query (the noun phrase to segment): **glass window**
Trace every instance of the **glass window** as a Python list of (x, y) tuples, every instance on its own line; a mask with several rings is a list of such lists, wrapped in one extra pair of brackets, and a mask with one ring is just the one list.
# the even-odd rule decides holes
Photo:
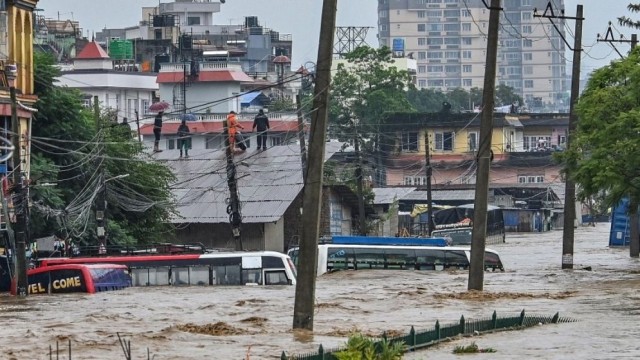
[(523, 60), (528, 61), (532, 61), (532, 53), (523, 53)]
[(426, 27), (425, 24), (418, 24), (417, 27), (417, 31), (420, 32), (425, 32), (426, 30), (425, 31)]
[(502, 269), (502, 265), (499, 257), (497, 254), (489, 252), (485, 252), (484, 263), (485, 261), (485, 269), (490, 268), (494, 270), (497, 269)]
[(327, 247), (327, 271), (343, 269), (354, 269), (354, 258), (353, 249), (347, 248), (331, 247)]
[(175, 267), (171, 269), (172, 277), (172, 285), (188, 285), (189, 283), (189, 268), (185, 267)]
[(463, 79), (463, 86), (467, 87), (471, 87), (472, 85), (472, 79)]
[(247, 270), (242, 270), (242, 283), (243, 285), (250, 284), (256, 284), (261, 285), (262, 283), (262, 270), (260, 269), (245, 269)]
[(418, 149), (418, 133), (416, 132), (403, 132), (402, 135), (402, 151), (417, 151)]
[(527, 88), (532, 88), (534, 87), (533, 80), (525, 80), (524, 83), (524, 87)]
[(418, 68), (418, 73), (425, 73), (426, 71), (426, 66), (422, 65), (419, 65)]
[(416, 257), (414, 249), (385, 249), (386, 265), (387, 269), (414, 269), (416, 264)]
[(227, 266), (218, 266), (214, 267), (214, 271), (216, 282), (216, 284), (221, 285), (241, 285), (240, 279), (240, 275), (241, 265), (229, 265)]
[(426, 12), (423, 10), (417, 12), (418, 18), (425, 18), (426, 16)]
[(287, 279), (285, 271), (265, 271), (265, 285), (288, 285), (289, 283), (288, 279)]
[(442, 250), (420, 249), (416, 249), (416, 269), (421, 270), (437, 270), (436, 266), (444, 267), (445, 258), (444, 251)]
[(468, 73), (472, 72), (472, 65), (463, 65), (463, 72)]
[(426, 44), (427, 40), (426, 38), (418, 38), (418, 46), (424, 46)]
[(426, 59), (426, 52), (422, 51), (420, 52), (418, 52), (418, 59), (421, 60), (422, 60)]
[(384, 250), (382, 249), (361, 249), (355, 248), (354, 251), (356, 259), (356, 270), (365, 269), (381, 269), (385, 267)]
[(209, 266), (192, 266), (190, 268), (189, 285), (209, 285), (209, 278), (210, 270)]
[(189, 26), (192, 25), (200, 25), (200, 17), (188, 17), (187, 20)]
[(437, 38), (427, 38), (427, 45), (442, 45), (444, 40), (441, 38), (435, 37)]
[(462, 23), (461, 26), (462, 31), (471, 31), (471, 24), (469, 23)]
[(461, 250), (453, 250), (445, 252), (445, 268), (453, 267), (464, 268), (469, 267), (469, 262), (465, 251)]

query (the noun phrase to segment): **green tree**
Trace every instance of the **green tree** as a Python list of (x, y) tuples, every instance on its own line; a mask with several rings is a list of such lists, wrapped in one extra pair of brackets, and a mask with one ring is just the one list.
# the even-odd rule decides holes
[(421, 89), (410, 88), (407, 92), (407, 98), (409, 102), (416, 111), (426, 113), (431, 113), (440, 111), (442, 108), (443, 102), (448, 101), (447, 96), (440, 90), (425, 88)]
[(495, 92), (495, 102), (497, 106), (503, 105), (520, 104), (524, 104), (522, 97), (517, 93), (514, 88), (503, 84), (501, 84), (496, 87)]
[[(629, 27), (631, 28), (640, 29), (640, 21), (631, 19), (631, 18), (624, 16), (620, 16), (622, 17), (618, 17), (618, 23), (623, 26)], [(634, 13), (636, 13), (640, 12), (640, 3), (634, 4), (635, 3), (630, 3), (627, 7), (628, 10)]]
[(632, 239), (638, 239), (637, 224), (633, 227), (633, 222), (637, 220), (636, 212), (640, 201), (640, 70), (637, 65), (640, 60), (640, 49), (635, 49), (626, 59), (615, 61), (593, 73), (577, 105), (577, 109), (580, 120), (576, 133), (571, 139), (570, 148), (564, 157), (569, 173), (580, 187), (579, 198), (584, 199), (594, 196), (601, 198), (607, 206), (617, 205), (624, 197), (629, 198), (632, 223)]
[(278, 98), (278, 99), (272, 102), (269, 106), (269, 110), (273, 112), (280, 111), (294, 111), (296, 110), (296, 106), (294, 102), (290, 99), (288, 98)]
[[(34, 58), (38, 113), (35, 118), (32, 136), (32, 179), (31, 194), (34, 204), (30, 229), (34, 237), (59, 233), (72, 236), (75, 240), (90, 244), (96, 244), (94, 210), (93, 205), (100, 190), (106, 188), (109, 240), (113, 243), (125, 244), (155, 242), (171, 234), (173, 228), (167, 223), (174, 209), (169, 185), (174, 178), (170, 170), (162, 164), (152, 161), (143, 151), (141, 144), (133, 139), (130, 130), (112, 123), (113, 114), (105, 111), (97, 120), (92, 112), (84, 108), (82, 94), (75, 90), (54, 85), (55, 78), (60, 74), (53, 66), (53, 58), (37, 52)], [(47, 183), (58, 184), (51, 188)]]

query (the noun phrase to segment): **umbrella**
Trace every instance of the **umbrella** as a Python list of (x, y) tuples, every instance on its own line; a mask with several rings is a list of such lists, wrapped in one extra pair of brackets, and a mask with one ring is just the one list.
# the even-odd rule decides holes
[(194, 121), (198, 120), (198, 118), (195, 114), (191, 113), (185, 113), (187, 114), (182, 114), (180, 117), (181, 120), (188, 121)]
[(170, 104), (165, 101), (162, 101), (154, 103), (149, 107), (149, 111), (152, 112), (159, 112), (167, 110), (170, 106)]

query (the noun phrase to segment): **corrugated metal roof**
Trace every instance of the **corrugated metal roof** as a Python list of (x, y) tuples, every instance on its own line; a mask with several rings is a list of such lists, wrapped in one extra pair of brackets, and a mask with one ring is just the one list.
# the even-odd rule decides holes
[(411, 187), (405, 188), (374, 188), (373, 192), (375, 196), (372, 204), (378, 205), (385, 204), (389, 204), (393, 203), (394, 199), (399, 200), (408, 194), (414, 191), (417, 188)]
[[(235, 159), (241, 210), (244, 223), (257, 223), (274, 222), (280, 219), (303, 188), (300, 153), (298, 146), (287, 145), (273, 147), (261, 152), (249, 150), (242, 154), (235, 154)], [(164, 162), (171, 168), (177, 178), (172, 191), (178, 202), (177, 210), (178, 215), (170, 221), (174, 223), (228, 223), (229, 219), (226, 211), (229, 194), (227, 181), (225, 152), (220, 150), (196, 150), (190, 150), (189, 159), (179, 159), (179, 152), (175, 150), (168, 150), (152, 155), (156, 160)], [(326, 145), (325, 160), (340, 150), (342, 143), (327, 142)]]
[[(432, 193), (432, 201), (452, 200), (463, 201), (468, 200), (473, 202), (475, 198), (475, 190), (433, 190)], [(422, 200), (426, 201), (427, 197), (427, 191), (420, 190), (416, 190), (408, 194), (403, 197), (402, 200), (410, 200), (414, 201), (418, 200)]]

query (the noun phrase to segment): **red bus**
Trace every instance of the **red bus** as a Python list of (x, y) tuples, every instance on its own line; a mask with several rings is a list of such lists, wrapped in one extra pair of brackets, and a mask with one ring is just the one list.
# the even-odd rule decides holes
[[(113, 264), (64, 264), (37, 268), (28, 270), (27, 274), (28, 278), (28, 283), (27, 290), (28, 294), (48, 294), (71, 293), (79, 292), (84, 293), (92, 293), (124, 289), (132, 285), (131, 279), (126, 266)], [(15, 277), (11, 285), (11, 292), (14, 296), (17, 293)]]

